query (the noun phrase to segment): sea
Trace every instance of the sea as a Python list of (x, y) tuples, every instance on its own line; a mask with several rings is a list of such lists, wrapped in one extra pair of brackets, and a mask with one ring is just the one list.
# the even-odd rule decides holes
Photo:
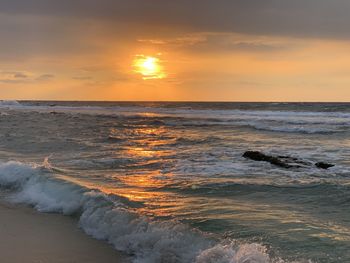
[[(0, 175), (1, 197), (9, 202), (28, 205), (43, 213), (59, 213), (76, 218), (77, 224), (86, 234), (98, 239), (131, 256), (133, 262), (140, 263), (277, 263), (302, 262), (315, 263), (350, 262), (350, 103), (277, 103), (167, 102), (78, 102), (56, 101), (0, 101)], [(288, 169), (264, 162), (242, 158), (244, 151), (259, 151), (270, 155), (294, 157), (309, 163), (326, 162), (336, 165), (328, 169), (320, 169), (314, 165)]]

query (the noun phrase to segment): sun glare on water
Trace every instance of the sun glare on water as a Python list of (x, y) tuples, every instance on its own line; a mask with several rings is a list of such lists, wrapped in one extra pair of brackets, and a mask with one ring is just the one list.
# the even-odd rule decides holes
[(137, 55), (134, 60), (133, 63), (134, 71), (139, 74), (141, 74), (143, 79), (145, 80), (154, 79), (162, 79), (166, 77), (163, 67), (159, 58), (150, 56), (141, 55)]

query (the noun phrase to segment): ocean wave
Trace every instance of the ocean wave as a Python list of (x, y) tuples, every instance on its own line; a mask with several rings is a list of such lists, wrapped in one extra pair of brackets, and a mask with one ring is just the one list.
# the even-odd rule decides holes
[(194, 109), (177, 107), (179, 108), (171, 108), (153, 107), (137, 105), (132, 106), (128, 105), (123, 106), (121, 105), (108, 106), (98, 105), (81, 105), (77, 104), (67, 105), (52, 104), (52, 105), (25, 103), (21, 104), (16, 101), (1, 101), (6, 104), (22, 105), (23, 109), (37, 111), (55, 111), (83, 113), (98, 115), (113, 115), (111, 116), (119, 115), (151, 117), (157, 118), (158, 116), (163, 117), (201, 118), (208, 119), (206, 118), (219, 119), (228, 119), (234, 116), (247, 118), (246, 117), (262, 118), (260, 117), (273, 118), (309, 118), (318, 117), (325, 118), (329, 117), (350, 119), (350, 112), (338, 111), (306, 111), (284, 110), (255, 110), (233, 109)]
[(134, 256), (133, 261), (138, 263), (177, 262), (185, 263), (189, 262), (204, 263), (254, 263), (277, 262), (283, 262), (278, 259), (274, 260), (269, 257), (265, 247), (258, 244), (252, 244), (236, 245), (227, 241), (222, 243), (217, 240), (176, 221), (153, 221), (148, 218), (137, 213), (124, 198), (114, 195), (108, 195), (96, 189), (91, 189), (56, 176), (51, 171), (52, 167), (48, 167), (47, 161), (44, 165), (30, 165), (18, 162), (12, 161), (0, 164), (0, 186), (13, 189), (10, 200), (14, 202), (23, 203), (31, 205), (41, 212), (55, 212), (67, 215), (75, 214), (79, 216), (79, 224), (86, 233), (98, 239), (105, 240), (111, 244), (118, 250)]
[[(305, 202), (305, 198), (310, 202), (314, 202), (319, 205), (322, 200), (329, 205), (331, 204), (335, 207), (347, 207), (349, 204), (350, 185), (339, 184), (325, 181), (326, 180), (311, 180), (307, 182), (304, 180), (294, 180), (282, 183), (281, 184), (261, 182), (260, 184), (255, 182), (237, 182), (215, 183), (181, 184), (171, 184), (167, 185), (162, 188), (163, 191), (171, 191), (180, 192), (189, 195), (203, 195), (217, 197), (233, 197), (235, 196), (240, 197), (244, 195), (251, 195), (252, 199), (257, 193), (266, 193), (265, 198), (269, 199), (269, 196), (273, 196), (275, 201), (278, 198), (284, 198), (287, 196), (293, 196), (293, 201)], [(323, 199), (319, 197), (327, 191), (327, 196)], [(262, 196), (258, 194), (258, 198), (261, 200)]]
[(177, 138), (174, 143), (173, 145), (193, 145), (209, 143), (218, 142), (220, 141), (220, 138), (212, 136), (208, 136), (210, 137), (199, 138), (181, 137)]
[[(256, 130), (269, 131), (288, 133), (315, 134), (323, 134), (345, 132), (349, 131), (350, 121), (350, 112), (324, 112), (300, 111), (242, 110), (232, 109), (228, 110), (202, 109), (163, 108), (159, 107), (125, 106), (108, 106), (58, 105), (51, 106), (45, 105), (38, 105), (20, 104), (14, 101), (10, 102), (6, 101), (1, 101), (0, 106), (23, 111), (32, 111), (46, 113), (56, 113), (88, 115), (97, 118), (120, 118), (129, 124), (138, 126), (143, 125), (151, 126), (213, 127), (217, 126), (248, 127)], [(118, 138), (111, 138), (111, 141)]]
[(7, 107), (12, 106), (10, 107), (17, 106), (21, 106), (21, 105), (18, 101), (14, 100), (1, 100), (0, 103), (0, 107)]
[(349, 130), (349, 126), (329, 126), (324, 124), (315, 126), (313, 125), (308, 126), (302, 125), (289, 125), (286, 123), (280, 123), (280, 125), (269, 125), (268, 123), (258, 122), (252, 123), (254, 122), (242, 123), (242, 126), (247, 126), (254, 129), (258, 130), (276, 132), (289, 133), (312, 134), (329, 134), (336, 133), (345, 132)]

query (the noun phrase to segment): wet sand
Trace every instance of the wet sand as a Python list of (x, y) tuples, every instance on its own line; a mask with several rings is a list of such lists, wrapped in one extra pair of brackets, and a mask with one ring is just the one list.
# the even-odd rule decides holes
[(83, 263), (109, 263), (130, 262), (129, 258), (113, 249), (110, 245), (102, 241), (95, 240), (84, 233), (77, 225), (77, 221), (70, 217), (56, 214), (46, 214), (37, 212), (33, 209), (27, 207), (17, 206), (1, 202), (0, 205), (0, 262), (5, 263)]

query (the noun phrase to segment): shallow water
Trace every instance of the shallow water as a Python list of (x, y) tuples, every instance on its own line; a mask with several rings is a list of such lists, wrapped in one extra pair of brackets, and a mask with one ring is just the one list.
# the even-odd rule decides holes
[[(0, 184), (5, 188), (11, 188), (10, 201), (32, 204), (40, 211), (79, 214), (81, 227), (89, 234), (109, 241), (118, 249), (134, 255), (135, 262), (258, 262), (350, 262), (350, 256), (350, 179), (350, 104), (319, 103), (159, 103), (27, 102), (1, 102), (0, 107), (0, 143), (1, 147)], [(332, 168), (323, 171), (313, 166), (297, 169), (278, 168), (268, 163), (250, 161), (241, 157), (245, 150), (257, 150), (272, 154), (293, 156), (314, 163), (322, 160), (336, 165)]]

